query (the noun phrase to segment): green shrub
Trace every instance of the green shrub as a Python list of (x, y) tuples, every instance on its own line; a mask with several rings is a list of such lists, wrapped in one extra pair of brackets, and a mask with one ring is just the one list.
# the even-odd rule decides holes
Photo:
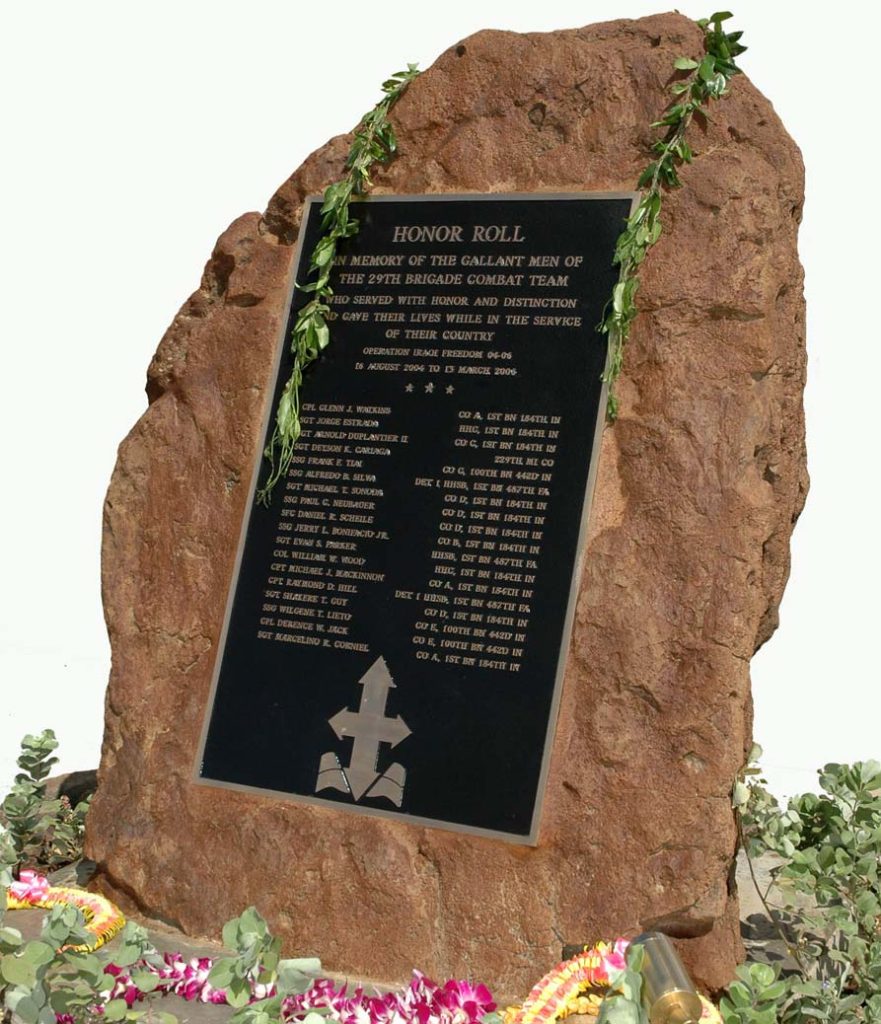
[[(768, 791), (752, 763), (735, 789), (734, 802), (739, 814), (742, 842), (749, 857), (775, 852), (781, 860), (772, 870), (773, 886), (781, 898), (775, 907), (761, 894), (766, 907), (799, 970), (781, 978), (778, 971), (762, 963), (741, 967), (721, 1006), (725, 1024), (806, 1024), (817, 1021), (857, 1024), (881, 1021), (881, 763), (870, 761), (850, 765), (828, 764), (819, 773), (822, 794), (806, 794), (791, 799), (784, 810)], [(762, 752), (754, 747), (753, 758)]]
[[(163, 966), (163, 958), (152, 945), (145, 930), (133, 922), (127, 922), (111, 959), (115, 967), (124, 968), (145, 1000), (131, 1009), (124, 998), (108, 999), (116, 983), (116, 975), (106, 970), (111, 961), (106, 952), (86, 953), (63, 947), (89, 944), (95, 940), (78, 908), (60, 903), (48, 909), (39, 939), (24, 941), (19, 931), (5, 924), (6, 890), (22, 866), (50, 867), (72, 861), (81, 855), (82, 832), (88, 801), (71, 810), (64, 800), (47, 800), (45, 781), (57, 760), (52, 754), (58, 744), (53, 732), (47, 729), (38, 736), (25, 736), (17, 763), (20, 771), (11, 790), (0, 807), (4, 828), (0, 828), (0, 1023), (5, 1024), (56, 1024), (56, 1014), (68, 1015), (76, 1024), (147, 1020), (161, 1024), (176, 1024), (175, 1015), (157, 1011), (150, 998), (160, 981), (149, 966)], [(317, 959), (281, 960), (279, 939), (273, 938), (262, 916), (252, 907), (223, 927), (224, 941), (236, 954), (216, 961), (209, 979), (214, 986), (227, 989), (230, 1002), (242, 1024), (280, 1024), (282, 1001), (287, 994), (305, 991), (321, 964)], [(275, 997), (249, 1004), (252, 983), (276, 987)], [(311, 1024), (319, 1024), (321, 1017), (310, 1013)]]
[(81, 857), (86, 813), (89, 801), (85, 800), (72, 809), (67, 798), (48, 799), (46, 795), (46, 780), (58, 759), (51, 755), (59, 744), (52, 730), (46, 730), (36, 736), (25, 735), (17, 762), (20, 772), (16, 775), (12, 788), (0, 805), (0, 824), (6, 828), (0, 836), (0, 862), (11, 863), (18, 868), (27, 866), (50, 870), (75, 861)]

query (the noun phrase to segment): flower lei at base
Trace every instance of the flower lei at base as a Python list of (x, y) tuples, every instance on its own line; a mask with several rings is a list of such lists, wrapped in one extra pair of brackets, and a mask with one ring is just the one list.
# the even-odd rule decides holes
[[(282, 1016), (287, 1021), (298, 1021), (314, 1010), (323, 1011), (329, 1018), (342, 1024), (479, 1024), (483, 1017), (497, 1008), (486, 986), (451, 980), (440, 986), (415, 970), (410, 984), (400, 991), (370, 996), (359, 986), (349, 993), (346, 984), (337, 989), (329, 979), (316, 979), (304, 993), (287, 996), (282, 1005)], [(7, 891), (7, 909), (48, 909), (57, 904), (68, 904), (81, 909), (89, 931), (95, 935), (95, 943), (70, 948), (78, 952), (92, 952), (116, 935), (125, 923), (120, 910), (103, 897), (77, 889), (50, 886), (46, 878), (26, 869)], [(139, 973), (151, 972), (159, 982), (153, 992), (162, 995), (176, 995), (188, 1001), (218, 1004), (228, 1004), (226, 991), (211, 986), (207, 979), (215, 962), (210, 958), (185, 959), (178, 953), (165, 953), (158, 964), (141, 961), (136, 965)], [(144, 997), (128, 970), (110, 962), (103, 970), (115, 978), (113, 988), (101, 995), (105, 1002), (123, 998), (130, 1008)], [(253, 984), (252, 1001), (269, 998), (276, 994), (274, 987)], [(72, 1016), (56, 1014), (58, 1024), (74, 1024)], [(103, 1013), (103, 1005), (92, 1008), (97, 1015)]]
[[(282, 1005), (282, 1019), (294, 1023), (316, 1009), (341, 1024), (478, 1024), (497, 1008), (487, 987), (450, 979), (441, 987), (416, 970), (409, 985), (400, 991), (370, 996), (359, 986), (349, 993), (345, 984), (337, 989), (329, 979), (317, 979), (304, 993), (287, 996)], [(522, 1006), (509, 1006), (502, 1015), (502, 1024), (551, 1024), (574, 1014), (596, 1016), (612, 975), (625, 967), (626, 939), (602, 942), (557, 965), (534, 986)], [(71, 888), (50, 886), (46, 877), (25, 870), (7, 891), (7, 909), (47, 909), (57, 904), (73, 905), (82, 911), (88, 930), (95, 935), (95, 943), (70, 948), (91, 953), (117, 934), (126, 922), (120, 910), (102, 896)], [(227, 1005), (227, 993), (210, 985), (208, 978), (215, 961), (210, 958), (185, 959), (178, 953), (165, 953), (160, 963), (139, 962), (137, 970), (153, 973), (158, 983), (153, 993), (164, 995), (172, 994), (189, 1001)], [(106, 999), (123, 999), (130, 1008), (145, 997), (126, 969), (111, 963), (103, 969), (116, 980)], [(720, 1012), (702, 995), (702, 1024), (721, 1024)], [(274, 987), (253, 984), (252, 1002), (276, 995)], [(73, 1024), (72, 1018), (58, 1014), (58, 1024)]]
[(51, 886), (46, 878), (31, 870), (23, 870), (19, 880), (13, 882), (7, 889), (7, 909), (48, 909), (59, 904), (74, 906), (82, 912), (87, 930), (95, 936), (93, 942), (68, 948), (78, 952), (91, 953), (115, 936), (125, 924), (125, 918), (119, 909), (107, 899), (97, 894), (74, 888)]
[[(447, 981), (442, 988), (416, 970), (409, 986), (402, 991), (369, 997), (360, 986), (349, 994), (345, 985), (337, 990), (329, 979), (317, 979), (304, 994), (288, 996), (281, 1007), (284, 1020), (295, 1022), (314, 1010), (325, 1011), (330, 1019), (346, 1024), (477, 1024), (497, 1008), (487, 987), (462, 981)], [(627, 940), (619, 940), (614, 943), (601, 943), (550, 970), (533, 988), (522, 1007), (510, 1006), (502, 1015), (503, 1024), (549, 1024), (575, 1013), (596, 1016), (612, 971), (623, 969)], [(228, 1003), (225, 991), (211, 987), (207, 979), (214, 962), (209, 957), (185, 961), (179, 954), (164, 954), (164, 966), (147, 966), (160, 980), (155, 992), (177, 995), (186, 1000), (218, 1004)], [(107, 970), (116, 976), (116, 983), (108, 998), (123, 998), (130, 1007), (144, 996), (128, 974), (113, 965)], [(701, 995), (703, 1024), (723, 1024), (718, 1009)], [(271, 997), (275, 989), (255, 984), (252, 995), (254, 1000)], [(59, 1024), (73, 1024), (63, 1019)]]
[[(574, 1014), (597, 1016), (605, 991), (610, 986), (610, 975), (625, 968), (625, 955), (629, 942), (623, 938), (612, 942), (603, 942), (559, 964), (541, 978), (531, 991), (522, 1006), (509, 1006), (502, 1015), (503, 1024), (549, 1024)], [(702, 1024), (722, 1024), (722, 1018), (717, 1008), (702, 995)]]
[[(360, 985), (350, 993), (344, 984), (338, 989), (330, 979), (316, 979), (304, 993), (286, 996), (282, 1004), (282, 1018), (286, 1021), (298, 1021), (313, 1011), (323, 1012), (332, 1020), (347, 1024), (478, 1024), (484, 1016), (497, 1008), (486, 986), (451, 980), (440, 986), (415, 969), (410, 984), (402, 990), (371, 996)], [(165, 953), (163, 965), (140, 964), (138, 969), (151, 971), (160, 981), (153, 993), (176, 995), (186, 1000), (215, 1004), (228, 1003), (226, 991), (212, 987), (207, 980), (214, 961), (209, 958), (196, 958), (186, 961), (179, 954)], [(129, 1008), (145, 997), (128, 973), (112, 964), (106, 971), (117, 977), (108, 999), (124, 999)], [(252, 1001), (273, 997), (274, 986), (254, 984)], [(59, 1024), (70, 1024), (67, 1018), (59, 1018)]]

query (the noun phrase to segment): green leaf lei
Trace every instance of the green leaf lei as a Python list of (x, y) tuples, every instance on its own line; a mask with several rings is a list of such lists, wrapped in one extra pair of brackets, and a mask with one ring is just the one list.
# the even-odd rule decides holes
[(292, 330), (291, 349), (295, 363), (278, 403), (273, 433), (263, 454), (269, 463), (269, 476), (257, 494), (257, 501), (268, 507), (275, 485), (287, 473), (301, 429), (299, 393), (304, 371), (330, 343), (329, 321), (333, 319), (329, 301), (333, 294), (329, 281), (339, 241), (357, 234), (359, 223), (349, 215), (350, 199), (366, 193), (371, 186), (370, 173), (376, 163), (387, 163), (397, 149), (396, 136), (388, 117), (391, 108), (419, 73), (416, 65), (409, 64), (406, 70), (393, 75), (381, 85), (384, 97), (360, 122), (345, 165), (346, 175), (325, 189), (322, 206), (321, 235), (311, 254), (308, 274), (318, 273), (316, 279), (307, 284), (297, 286), (301, 291), (312, 293), (313, 297), (300, 310)]
[(696, 23), (704, 32), (705, 55), (700, 61), (681, 56), (673, 63), (676, 70), (691, 73), (671, 85), (675, 101), (652, 127), (667, 127), (665, 135), (653, 144), (654, 159), (641, 174), (637, 186), (645, 190), (617, 243), (614, 261), (620, 268), (620, 274), (598, 329), (610, 337), (609, 357), (603, 380), (608, 383), (607, 416), (610, 421), (616, 420), (619, 406), (614, 387), (622, 370), (624, 347), (629, 337), (631, 325), (637, 314), (635, 298), (639, 283), (638, 271), (648, 251), (659, 239), (662, 229), (660, 218), (663, 189), (680, 187), (677, 167), (692, 162), (694, 154), (685, 137), (694, 114), (726, 94), (730, 79), (741, 72), (733, 60), (747, 49), (738, 42), (743, 32), (725, 33), (721, 24), (733, 16), (729, 12), (718, 12)]
[[(674, 69), (690, 73), (670, 87), (676, 100), (652, 127), (667, 127), (667, 133), (652, 146), (656, 158), (644, 169), (637, 186), (646, 190), (617, 242), (614, 263), (620, 266), (619, 277), (598, 329), (610, 336), (610, 353), (603, 379), (608, 385), (607, 416), (611, 422), (617, 417), (618, 403), (614, 388), (622, 367), (624, 350), (637, 309), (635, 304), (639, 267), (661, 234), (660, 214), (664, 189), (681, 185), (676, 168), (692, 161), (694, 154), (684, 136), (695, 113), (726, 94), (729, 80), (740, 71), (733, 60), (746, 50), (739, 42), (742, 32), (724, 33), (721, 24), (732, 16), (729, 12), (719, 12), (697, 22), (704, 32), (705, 56), (699, 61), (683, 56), (674, 61)], [(387, 114), (419, 71), (414, 64), (406, 69), (391, 76), (382, 86), (384, 97), (361, 121), (346, 162), (346, 175), (325, 190), (322, 208), (321, 235), (310, 257), (309, 274), (317, 273), (316, 279), (297, 288), (314, 296), (299, 310), (290, 341), (295, 364), (279, 400), (273, 433), (263, 454), (269, 463), (269, 477), (257, 493), (257, 502), (268, 506), (276, 483), (287, 473), (301, 429), (299, 392), (305, 370), (330, 343), (329, 321), (334, 318), (329, 303), (333, 293), (329, 283), (339, 241), (358, 233), (358, 221), (348, 215), (351, 197), (365, 194), (371, 186), (370, 173), (375, 163), (386, 163), (396, 151), (397, 141)]]

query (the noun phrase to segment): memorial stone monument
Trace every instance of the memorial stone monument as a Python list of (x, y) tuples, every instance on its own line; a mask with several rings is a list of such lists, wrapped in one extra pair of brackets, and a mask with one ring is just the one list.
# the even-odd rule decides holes
[(123, 905), (196, 934), (217, 934), (225, 919), (253, 902), (294, 952), (319, 954), (330, 971), (399, 982), (416, 966), (434, 977), (471, 976), (516, 999), (559, 957), (561, 944), (656, 928), (673, 935), (698, 981), (711, 988), (728, 982), (740, 951), (730, 788), (751, 741), (750, 656), (773, 632), (789, 562), (789, 537), (807, 492), (803, 425), (804, 317), (796, 239), (803, 193), (801, 158), (767, 101), (742, 77), (706, 123), (694, 124), (697, 159), (664, 204), (665, 233), (647, 262), (614, 425), (603, 425), (603, 338), (593, 330), (616, 275), (610, 259), (678, 56), (700, 54), (701, 31), (684, 16), (666, 15), (542, 35), (484, 31), (454, 46), (410, 86), (393, 111), (400, 151), (354, 212), (362, 224), (335, 267), (333, 344), (303, 383), (303, 434), (290, 471), (266, 509), (253, 501), (267, 424), (286, 373), (284, 350), (319, 217), (314, 197), (341, 174), (349, 140), (341, 135), (312, 155), (259, 213), (242, 215), (218, 240), (201, 282), (163, 337), (148, 373), (149, 408), (122, 444), (105, 506), (104, 603), (113, 652), (99, 790), (89, 819), (88, 852), (98, 863), (98, 885)]

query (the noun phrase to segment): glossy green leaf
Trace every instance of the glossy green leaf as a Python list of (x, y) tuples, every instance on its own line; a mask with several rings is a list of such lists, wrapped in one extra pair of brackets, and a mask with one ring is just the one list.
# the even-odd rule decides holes
[(772, 1006), (762, 1009), (753, 1011), (751, 1017), (750, 1024), (777, 1024), (777, 1016), (776, 1007)]
[(716, 72), (714, 59), (711, 55), (707, 55), (701, 62), (698, 72), (700, 79), (706, 83), (712, 80), (715, 76)]
[(230, 957), (215, 961), (209, 973), (208, 980), (212, 987), (220, 989), (224, 989), (233, 981), (233, 970)]
[(749, 787), (743, 782), (738, 780), (733, 787), (732, 798), (732, 806), (736, 808), (744, 807), (748, 803), (750, 792)]
[(750, 965), (750, 978), (757, 989), (762, 989), (772, 984), (775, 979), (775, 971), (770, 965), (763, 963), (755, 963)]
[(249, 1001), (250, 997), (250, 984), (240, 979), (233, 979), (226, 989), (227, 999), (230, 1006), (237, 1007), (245, 1006)]
[(735, 1006), (744, 1007), (751, 1005), (752, 999), (750, 992), (746, 985), (740, 981), (735, 981), (728, 988), (728, 996)]

